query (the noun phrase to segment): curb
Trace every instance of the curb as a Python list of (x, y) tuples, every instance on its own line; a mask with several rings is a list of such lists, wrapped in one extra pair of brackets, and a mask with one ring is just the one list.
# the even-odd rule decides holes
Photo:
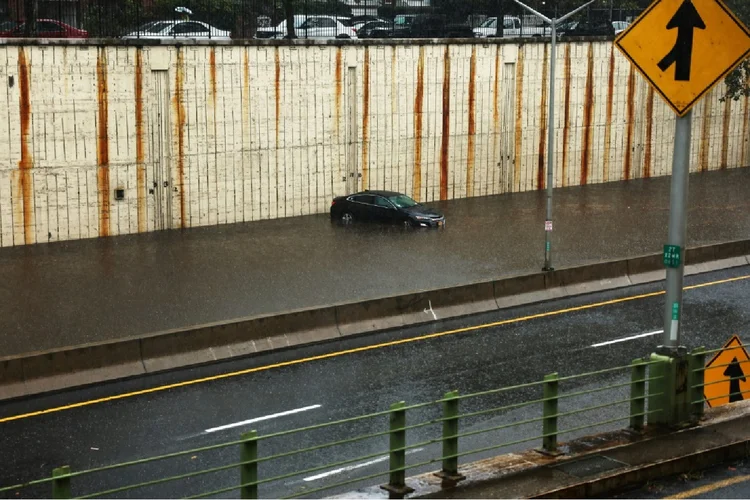
[[(619, 288), (663, 280), (665, 275), (661, 253), (622, 260), (596, 263), (553, 271), (388, 297), (360, 302), (345, 303), (273, 315), (257, 316), (160, 332), (103, 343), (85, 345), (0, 358), (0, 401), (112, 380), (215, 362), (265, 351), (316, 343), (366, 333), (484, 312), (565, 297)], [(690, 275), (750, 264), (750, 239), (687, 249), (685, 275)]]

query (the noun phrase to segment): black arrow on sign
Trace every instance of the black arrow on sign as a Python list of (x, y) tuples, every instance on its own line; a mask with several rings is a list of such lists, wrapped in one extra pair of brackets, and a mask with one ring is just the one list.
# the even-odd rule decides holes
[(684, 0), (666, 27), (669, 30), (676, 28), (678, 31), (676, 43), (669, 53), (658, 63), (658, 67), (664, 72), (675, 63), (675, 81), (690, 81), (694, 29), (705, 29), (706, 26), (693, 4), (691, 0)]
[(740, 381), (745, 382), (746, 378), (741, 366), (736, 357), (735, 357), (727, 367), (723, 374), (725, 377), (730, 377), (729, 396), (729, 403), (745, 400), (744, 399), (740, 386)]

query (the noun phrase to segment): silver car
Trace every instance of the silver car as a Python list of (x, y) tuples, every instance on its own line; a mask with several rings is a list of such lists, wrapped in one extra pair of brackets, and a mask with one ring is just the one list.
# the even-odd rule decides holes
[(187, 20), (178, 20), (176, 21), (156, 21), (144, 24), (135, 31), (128, 34), (123, 37), (125, 39), (192, 39), (231, 40), (231, 32), (225, 30), (221, 30), (201, 21)]

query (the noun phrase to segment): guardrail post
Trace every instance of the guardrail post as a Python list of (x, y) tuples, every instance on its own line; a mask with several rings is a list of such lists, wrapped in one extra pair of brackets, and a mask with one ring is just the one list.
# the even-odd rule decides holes
[(72, 498), (71, 489), (71, 481), (69, 475), (71, 472), (70, 466), (65, 466), (53, 469), (52, 494), (52, 499), (68, 499)]
[(650, 361), (654, 363), (650, 365), (650, 380), (648, 386), (648, 400), (649, 414), (647, 419), (648, 425), (657, 425), (672, 426), (675, 422), (674, 408), (676, 391), (675, 384), (676, 380), (675, 365), (673, 358), (656, 354), (651, 354)]
[(558, 397), (558, 373), (552, 373), (544, 377), (543, 394), (543, 446), (542, 453), (555, 455), (559, 454), (557, 449)]
[(646, 366), (643, 359), (637, 359), (631, 362), (631, 379), (630, 428), (636, 431), (641, 431), (645, 424), (646, 392)]
[(415, 490), (405, 485), (406, 471), (406, 433), (405, 429), (406, 425), (406, 414), (405, 405), (404, 401), (391, 405), (390, 422), (390, 457), (389, 466), (390, 472), (388, 484), (380, 487), (389, 492), (389, 499), (403, 499), (405, 495)]
[(458, 473), (458, 466), (459, 440), (458, 436), (459, 430), (459, 406), (458, 391), (452, 391), (444, 394), (443, 409), (443, 452), (442, 471), (435, 474), (442, 479), (441, 488), (452, 488), (460, 481), (466, 479), (466, 477)]
[(258, 484), (252, 484), (258, 482), (258, 475), (257, 452), (258, 448), (257, 437), (257, 432), (254, 430), (241, 435), (242, 442), (240, 446), (240, 459), (241, 463), (240, 470), (240, 482), (241, 486), (240, 491), (241, 499), (250, 499), (254, 500), (258, 498)]
[(706, 355), (704, 347), (700, 347), (693, 350), (689, 357), (689, 369), (688, 384), (690, 389), (691, 415), (694, 421), (698, 421), (703, 417), (705, 404), (704, 402), (705, 362)]

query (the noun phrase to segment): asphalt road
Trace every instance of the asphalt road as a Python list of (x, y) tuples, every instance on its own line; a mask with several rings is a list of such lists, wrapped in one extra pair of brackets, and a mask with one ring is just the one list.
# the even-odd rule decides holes
[[(463, 395), (541, 380), (545, 373), (558, 372), (563, 376), (621, 366), (650, 353), (659, 342), (663, 304), (660, 284), (651, 284), (450, 320), (285, 351), (264, 354), (228, 362), (0, 404), (0, 487), (49, 475), (52, 468), (66, 464), (79, 471), (159, 454), (203, 447), (237, 439), (241, 433), (255, 428), (261, 436), (386, 410), (393, 402), (420, 403), (438, 400), (447, 390), (457, 389)], [(261, 463), (260, 478), (286, 477), (260, 486), (262, 497), (280, 497), (298, 494), (387, 471), (387, 435)], [(686, 285), (713, 283), (685, 291), (684, 343), (690, 346), (720, 347), (732, 334), (747, 332), (750, 324), (750, 268), (745, 267), (686, 278)], [(238, 447), (202, 452), (110, 473), (73, 478), (73, 494), (83, 495), (156, 478), (235, 463), (239, 460)], [(300, 434), (263, 439), (258, 448), (261, 457), (386, 430), (388, 419), (383, 416)], [(462, 452), (498, 445), (499, 449), (465, 457), (461, 461), (540, 446), (541, 424), (535, 422), (480, 434), (461, 440)], [(178, 482), (110, 495), (123, 498), (180, 497), (216, 490), (238, 482), (237, 468)], [(462, 421), (461, 432), (491, 429), (540, 417), (540, 406), (536, 405), (480, 414)], [(542, 389), (538, 386), (462, 400), (461, 414), (478, 412), (540, 398)], [(434, 424), (408, 430), (409, 464), (421, 464), (439, 455), (440, 446), (428, 442), (440, 436), (440, 425)], [(560, 427), (563, 431), (627, 416), (627, 403), (560, 418)], [(561, 393), (567, 394), (630, 381), (628, 370), (560, 382)], [(560, 410), (565, 412), (628, 398), (627, 386), (616, 389), (561, 399)], [(409, 426), (440, 417), (440, 404), (407, 411)], [(361, 486), (385, 483), (381, 477), (308, 494), (312, 497), (347, 492)], [(624, 420), (561, 435), (561, 440), (622, 427)], [(51, 496), (47, 485), (6, 493), (13, 498)], [(410, 469), (409, 474), (439, 469), (438, 463)], [(237, 491), (215, 496), (237, 498)]]
[(649, 483), (641, 488), (625, 492), (613, 498), (653, 499), (658, 498), (689, 499), (743, 499), (750, 498), (750, 463), (745, 461), (722, 464), (707, 470), (691, 472)]
[[(225, 320), (384, 297), (538, 272), (543, 265), (544, 247), (545, 192), (540, 191), (437, 203), (448, 219), (446, 230), (406, 232), (389, 228), (357, 227), (349, 230), (331, 225), (326, 215), (302, 217), (187, 230), (0, 249), (0, 317), (0, 358), (140, 335)], [(554, 190), (553, 264), (558, 268), (659, 253), (668, 235), (669, 177)], [(750, 168), (694, 174), (690, 179), (688, 246), (746, 239), (750, 233)]]

